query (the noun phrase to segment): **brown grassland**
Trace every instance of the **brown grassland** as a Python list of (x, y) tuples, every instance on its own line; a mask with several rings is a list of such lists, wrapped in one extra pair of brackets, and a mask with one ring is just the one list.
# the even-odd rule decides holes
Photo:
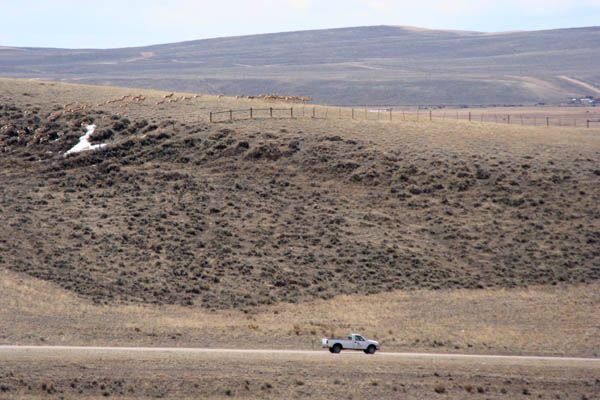
[[(310, 106), (295, 118), (264, 118), (214, 124), (208, 123), (209, 110), (290, 106), (222, 97), (175, 94), (176, 103), (155, 104), (164, 98), (165, 92), (0, 79), (0, 344), (35, 344), (316, 349), (321, 336), (359, 331), (382, 342), (385, 350), (599, 357), (600, 340), (600, 208), (600, 130), (594, 129), (528, 127), (460, 121), (364, 121), (333, 117), (310, 119)], [(377, 358), (285, 356), (145, 355), (137, 361), (126, 355), (71, 355), (59, 361), (53, 353), (38, 357), (0, 352), (0, 398), (179, 397), (314, 398), (510, 398), (532, 396), (591, 399), (600, 392), (597, 366), (484, 363)], [(77, 143), (86, 123), (98, 125), (92, 141), (109, 145), (101, 151), (64, 157), (63, 153)], [(145, 101), (104, 102), (141, 93)]]

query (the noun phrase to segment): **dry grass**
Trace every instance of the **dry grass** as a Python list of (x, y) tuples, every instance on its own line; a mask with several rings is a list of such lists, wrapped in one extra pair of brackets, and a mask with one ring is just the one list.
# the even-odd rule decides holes
[[(165, 92), (0, 79), (0, 101), (47, 108), (72, 102), (94, 105), (128, 94), (145, 94), (147, 102), (122, 107), (117, 104), (97, 107), (107, 113), (119, 113), (131, 119), (149, 118), (160, 124), (175, 119), (177, 126), (166, 145), (176, 147), (178, 154), (156, 152), (162, 143), (119, 155), (119, 146), (127, 140), (140, 144), (142, 134), (113, 143), (116, 156), (104, 161), (102, 155), (84, 156), (63, 162), (60, 156), (45, 163), (24, 161), (19, 155), (4, 158), (2, 211), (9, 228), (0, 233), (1, 245), (7, 247), (1, 267), (14, 270), (17, 262), (26, 270), (71, 289), (63, 292), (50, 284), (6, 272), (3, 277), (2, 312), (7, 327), (0, 338), (6, 343), (81, 343), (200, 344), (207, 336), (215, 346), (287, 347), (292, 337), (304, 348), (310, 348), (320, 336), (338, 330), (359, 330), (382, 339), (390, 349), (426, 349), (489, 352), (594, 355), (598, 348), (597, 249), (592, 245), (597, 227), (597, 164), (600, 140), (596, 130), (527, 127), (450, 121), (354, 121), (329, 114), (327, 119), (266, 119), (207, 125), (208, 110), (269, 105), (247, 100), (203, 96), (180, 103), (155, 106)], [(147, 248), (135, 244), (150, 241), (195, 246), (179, 228), (204, 220), (211, 229), (196, 232), (209, 247), (227, 243), (239, 249), (239, 259), (260, 267), (273, 262), (284, 278), (307, 279), (309, 290), (298, 295), (276, 288), (272, 272), (256, 277), (255, 286), (247, 286), (249, 275), (240, 275), (236, 258), (224, 278), (221, 265), (212, 272), (221, 282), (209, 285), (208, 307), (238, 305), (236, 311), (210, 311), (196, 306), (98, 305), (74, 296), (72, 290), (91, 299), (175, 303), (183, 301), (181, 286), (190, 282), (167, 274), (154, 276), (148, 290), (143, 279), (126, 281), (130, 286), (113, 286), (117, 277), (146, 269), (155, 274), (180, 266), (160, 255), (161, 269), (145, 260), (130, 264), (126, 256), (149, 253)], [(366, 285), (361, 275), (347, 287), (347, 269), (338, 272), (338, 279), (320, 287), (319, 271), (340, 254), (357, 259), (378, 256), (391, 249), (400, 257), (414, 255), (428, 267), (418, 279), (392, 281), (384, 274)], [(221, 146), (230, 141), (248, 141), (253, 149), (268, 144), (284, 148), (299, 140), (302, 149), (296, 158), (251, 162), (245, 157), (232, 158), (183, 145), (188, 138)], [(311, 267), (300, 270), (284, 251), (268, 249), (273, 237), (295, 234), (291, 248), (297, 258), (313, 252), (317, 257)], [(458, 172), (474, 173), (477, 165), (488, 169), (493, 179), (475, 180), (472, 191), (455, 192)], [(132, 240), (117, 253), (123, 242), (111, 239), (100, 249), (95, 238), (71, 235), (75, 229), (108, 239), (126, 233)], [(441, 283), (454, 287), (494, 286), (483, 290), (396, 290), (400, 288), (433, 287)], [(224, 254), (198, 248), (188, 261), (223, 259)], [(303, 303), (253, 307), (253, 296), (264, 289), (263, 304), (279, 302), (283, 297)], [(427, 189), (434, 181), (446, 185), (439, 193), (412, 195), (415, 185)], [(246, 242), (242, 244), (214, 234), (217, 222)], [(96, 165), (117, 164), (122, 171), (109, 177), (96, 173)], [(73, 273), (45, 262), (70, 257), (64, 265), (78, 266)], [(361, 166), (352, 173), (339, 172), (337, 168), (349, 160)], [(68, 171), (68, 178), (47, 176), (47, 166)], [(525, 207), (511, 207), (497, 200), (525, 199)], [(181, 185), (190, 183), (201, 189), (181, 195)], [(383, 292), (369, 296), (338, 296), (342, 293)], [(408, 182), (399, 181), (402, 173), (417, 168)], [(434, 281), (439, 270), (457, 278)], [(108, 269), (121, 268), (114, 275), (105, 276), (99, 261)], [(342, 228), (323, 224), (341, 216)], [(259, 244), (269, 259), (251, 254)], [(214, 203), (223, 209), (217, 216), (207, 211)], [(367, 257), (359, 255), (357, 243), (371, 251)], [(165, 175), (182, 176), (181, 182), (166, 181)], [(246, 191), (231, 190), (234, 183), (250, 187)], [(534, 286), (564, 281), (574, 285)], [(388, 261), (376, 261), (379, 275)], [(285, 222), (300, 216), (295, 229)], [(200, 133), (188, 132), (197, 126), (207, 130)], [(173, 217), (160, 218), (166, 207)], [(33, 146), (23, 152), (45, 152)], [(158, 232), (138, 233), (148, 226)], [(160, 296), (166, 285), (171, 297)], [(186, 164), (178, 159), (182, 154), (190, 159)], [(94, 210), (81, 218), (80, 210)], [(113, 251), (114, 260), (102, 258)], [(111, 215), (98, 217), (109, 208)]]
[(46, 344), (159, 345), (227, 347), (296, 348), (308, 349), (317, 348), (320, 337), (333, 334), (343, 335), (350, 331), (358, 331), (381, 340), (386, 350), (416, 350), (450, 352), (599, 356), (600, 318), (596, 312), (600, 304), (600, 285), (566, 286), (507, 290), (399, 291), (368, 296), (340, 296), (330, 300), (320, 300), (296, 305), (285, 304), (242, 311), (208, 311), (204, 309), (174, 306), (144, 306), (140, 305), (104, 306), (95, 305), (51, 284), (4, 270), (0, 282), (0, 317), (4, 325), (1, 342), (5, 344)]
[[(600, 332), (597, 233), (599, 136), (595, 130), (526, 127), (449, 121), (353, 121), (347, 118), (266, 119), (207, 125), (208, 110), (247, 107), (250, 101), (204, 96), (183, 103), (155, 106), (165, 92), (20, 81), (0, 80), (0, 102), (47, 109), (74, 101), (92, 105), (128, 94), (144, 94), (149, 98), (142, 104), (100, 106), (98, 110), (133, 120), (147, 118), (163, 125), (170, 139), (154, 143), (146, 133), (116, 138), (108, 152), (70, 158), (47, 155), (48, 146), (24, 146), (0, 160), (0, 214), (5, 224), (0, 237), (0, 344), (124, 345), (315, 349), (321, 336), (356, 331), (382, 340), (385, 350), (485, 353), (599, 356)], [(0, 364), (0, 398), (34, 398), (50, 395), (84, 398), (117, 397), (318, 398), (461, 398), (486, 394), (485, 398), (515, 398), (524, 394), (592, 399), (598, 391), (597, 370), (520, 365), (494, 365), (420, 362), (396, 363), (362, 358), (318, 359), (258, 357), (145, 357), (58, 358), (48, 355), (34, 359), (4, 356)], [(295, 156), (256, 160), (265, 145), (286, 151), (298, 141), (301, 147)], [(190, 278), (204, 259), (213, 263), (202, 267), (201, 297), (186, 293), (196, 285)], [(247, 142), (252, 157), (227, 155), (232, 142)], [(156, 245), (172, 246), (188, 259), (170, 259)], [(340, 269), (330, 263), (341, 255), (360, 264)], [(464, 192), (453, 189), (463, 172), (472, 186)], [(415, 192), (439, 182), (445, 186), (437, 192)], [(306, 291), (289, 291), (294, 280), (307, 284)], [(404, 261), (397, 265), (384, 256), (390, 250)], [(474, 178), (479, 166), (490, 174), (490, 179)], [(240, 274), (240, 265), (254, 263), (254, 272)], [(359, 165), (353, 172), (340, 172), (338, 165)], [(291, 237), (285, 246), (274, 247), (273, 238), (285, 239)], [(396, 271), (413, 273), (409, 277), (390, 278)], [(188, 139), (210, 146), (189, 148)], [(375, 273), (367, 284), (364, 269)], [(223, 243), (237, 251), (220, 252)], [(420, 261), (415, 268), (406, 256)], [(442, 284), (447, 289), (425, 290)], [(301, 258), (311, 252), (313, 261)]]
[(472, 396), (483, 396), (487, 399), (518, 399), (525, 393), (538, 398), (555, 398), (592, 399), (598, 392), (597, 365), (586, 364), (558, 366), (546, 363), (530, 362), (485, 361), (400, 359), (392, 357), (346, 354), (342, 356), (290, 354), (180, 353), (150, 353), (142, 355), (128, 352), (72, 352), (62, 353), (39, 351), (34, 353), (4, 351), (0, 350), (1, 397), (7, 395), (12, 399), (25, 399), (49, 396), (72, 398), (93, 398), (112, 397), (129, 399), (146, 398), (206, 398), (223, 399), (232, 397), (250, 399), (308, 398), (331, 399), (349, 398), (358, 399), (434, 399), (438, 398), (461, 399)]
[[(194, 97), (190, 100), (180, 100), (175, 103), (155, 104), (164, 100), (164, 96), (174, 92), (132, 88), (61, 83), (49, 81), (31, 80), (20, 80), (0, 78), (0, 102), (3, 98), (23, 104), (43, 105), (54, 104), (63, 105), (72, 103), (86, 104), (94, 108), (123, 114), (133, 117), (157, 117), (163, 119), (171, 119), (186, 123), (207, 122), (211, 111), (262, 109), (254, 114), (260, 119), (265, 120), (269, 119), (266, 108), (287, 109), (294, 107), (294, 116), (305, 125), (311, 121), (314, 107), (316, 116), (321, 123), (331, 127), (346, 128), (362, 128), (365, 122), (374, 128), (382, 128), (384, 133), (392, 133), (398, 129), (413, 131), (422, 135), (424, 129), (433, 133), (439, 130), (445, 133), (463, 129), (481, 133), (482, 127), (495, 132), (509, 132), (527, 134), (536, 131), (543, 135), (553, 135), (566, 129), (553, 124), (550, 129), (530, 130), (519, 125), (517, 120), (513, 125), (498, 124), (492, 123), (489, 114), (501, 116), (511, 114), (527, 117), (579, 118), (583, 120), (584, 115), (591, 115), (594, 119), (600, 116), (599, 108), (581, 107), (505, 107), (434, 110), (434, 124), (429, 123), (429, 110), (420, 110), (418, 121), (414, 108), (399, 107), (393, 114), (392, 122), (389, 121), (389, 114), (385, 112), (369, 112), (378, 108), (355, 108), (352, 121), (352, 108), (326, 106), (315, 104), (293, 104), (282, 102), (267, 102), (257, 99), (248, 99), (183, 92), (175, 92), (173, 98)], [(122, 102), (96, 107), (101, 103), (128, 95), (135, 96), (141, 94), (147, 98), (143, 103)], [(470, 123), (453, 120), (457, 111), (461, 120), (467, 118), (469, 110), (477, 115), (484, 114), (488, 123), (481, 124), (476, 118)], [(288, 119), (289, 111), (275, 111), (276, 123), (282, 123), (278, 118)], [(600, 127), (594, 125), (590, 131), (594, 133), (600, 132)], [(227, 113), (220, 117), (226, 121), (229, 117)], [(235, 115), (249, 118), (249, 113)], [(442, 119), (446, 111), (448, 119)], [(579, 127), (585, 133), (584, 126)]]

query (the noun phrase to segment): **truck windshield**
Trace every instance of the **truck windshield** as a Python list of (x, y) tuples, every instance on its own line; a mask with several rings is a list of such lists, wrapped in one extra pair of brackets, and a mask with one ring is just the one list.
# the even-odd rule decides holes
[(355, 337), (357, 341), (363, 341), (366, 340), (362, 337), (358, 335)]

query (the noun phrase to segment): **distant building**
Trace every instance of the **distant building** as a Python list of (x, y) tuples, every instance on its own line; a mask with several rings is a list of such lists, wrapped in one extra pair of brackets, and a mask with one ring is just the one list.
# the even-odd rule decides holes
[(600, 98), (595, 98), (592, 96), (587, 96), (585, 97), (575, 98), (571, 98), (568, 102), (569, 105), (592, 106), (596, 106), (600, 105)]

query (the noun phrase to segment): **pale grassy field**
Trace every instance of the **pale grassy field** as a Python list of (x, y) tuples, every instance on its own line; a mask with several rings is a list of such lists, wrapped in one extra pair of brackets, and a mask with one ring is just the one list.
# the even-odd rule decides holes
[(399, 291), (369, 296), (340, 296), (331, 300), (321, 300), (300, 304), (283, 304), (240, 311), (211, 311), (195, 307), (122, 305), (106, 306), (95, 305), (51, 284), (3, 270), (0, 282), (0, 318), (2, 325), (0, 344), (162, 345), (234, 348), (291, 348), (308, 349), (317, 348), (321, 336), (356, 331), (381, 340), (385, 350), (407, 350), (479, 353), (565, 355), (597, 357), (600, 346), (600, 285), (565, 286), (507, 290)]
[[(341, 107), (269, 101), (254, 99), (227, 97), (193, 93), (175, 92), (172, 97), (165, 99), (171, 92), (144, 89), (62, 83), (58, 82), (34, 80), (20, 80), (0, 78), (0, 100), (5, 99), (15, 100), (23, 104), (43, 104), (54, 103), (60, 107), (71, 104), (83, 105), (131, 116), (170, 118), (187, 123), (208, 122), (210, 111), (217, 112), (235, 110), (234, 119), (250, 119), (249, 108), (255, 109), (254, 117), (263, 120), (270, 118), (269, 108), (274, 108), (273, 116), (276, 120), (287, 119), (291, 116), (289, 109), (293, 108), (293, 117), (302, 121), (311, 120), (313, 116), (334, 126), (350, 127), (358, 123), (366, 122), (385, 124), (385, 130), (392, 130), (407, 126), (421, 130), (430, 128), (429, 111), (406, 107), (395, 107), (390, 121), (390, 114), (380, 107)], [(585, 130), (584, 120), (600, 118), (600, 107), (496, 107), (494, 108), (482, 108), (433, 110), (433, 120), (441, 129), (456, 128), (477, 131), (481, 130), (480, 115), (484, 115), (484, 127), (500, 132), (513, 131), (519, 132), (521, 122), (520, 117), (526, 118), (525, 125), (534, 125), (528, 119), (537, 118), (536, 124), (541, 127), (545, 124), (545, 117), (552, 117), (550, 129), (539, 131), (551, 135), (563, 129), (571, 128), (573, 119), (577, 119), (577, 129)], [(116, 100), (124, 96), (137, 96), (144, 95), (147, 99), (139, 104), (130, 100), (106, 104), (102, 103), (111, 100)], [(215, 121), (227, 122), (230, 118), (228, 113), (215, 115)], [(594, 122), (589, 130), (600, 133), (600, 126)], [(467, 118), (470, 111), (473, 115), (473, 120), (467, 125), (462, 124)], [(506, 124), (506, 117), (509, 113), (514, 116), (511, 125)], [(168, 104), (169, 99), (178, 100)], [(564, 124), (558, 120), (564, 119)]]

